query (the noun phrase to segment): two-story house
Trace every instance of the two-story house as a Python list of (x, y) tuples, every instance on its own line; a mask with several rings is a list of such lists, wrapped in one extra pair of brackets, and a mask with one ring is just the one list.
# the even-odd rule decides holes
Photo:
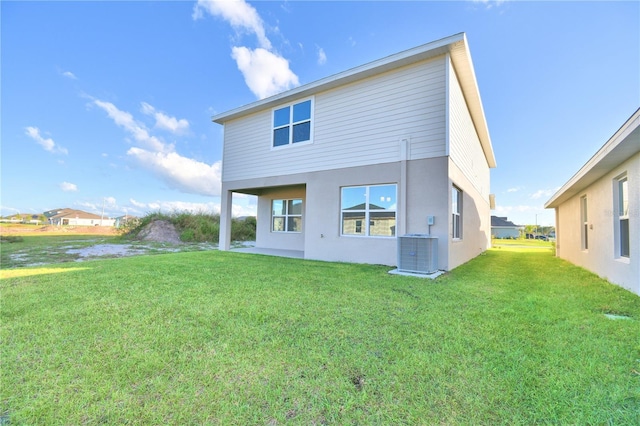
[(413, 48), (215, 116), (211, 120), (224, 126), (221, 208), (220, 249), (229, 250), (232, 197), (234, 192), (258, 196), (256, 247), (301, 251), (306, 259), (392, 265), (397, 261), (397, 237), (410, 233), (429, 233), (438, 238), (438, 269), (449, 270), (478, 255), (489, 247), (491, 236), (490, 205), (490, 171), (496, 164), (465, 34), (461, 33)]

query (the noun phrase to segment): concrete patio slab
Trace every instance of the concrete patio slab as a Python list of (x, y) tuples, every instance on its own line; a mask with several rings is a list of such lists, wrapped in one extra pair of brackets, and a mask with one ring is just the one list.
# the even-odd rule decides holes
[(242, 248), (233, 249), (230, 251), (245, 253), (265, 255), (272, 256), (280, 257), (293, 258), (304, 259), (304, 251), (291, 250), (277, 249), (264, 248), (252, 247), (246, 247)]

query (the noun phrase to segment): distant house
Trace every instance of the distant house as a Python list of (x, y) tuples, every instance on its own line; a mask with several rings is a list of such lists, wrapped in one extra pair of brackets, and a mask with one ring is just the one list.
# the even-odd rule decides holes
[(490, 246), (490, 171), (496, 164), (465, 34), (458, 34), (395, 54), (268, 98), (213, 116), (213, 121), (224, 126), (220, 250), (229, 249), (233, 193), (258, 195), (256, 248), (297, 251), (306, 259), (396, 265), (399, 235), (428, 233), (438, 238), (438, 269), (449, 270), (475, 257)]
[(556, 252), (558, 256), (592, 271), (614, 283), (640, 295), (640, 109), (638, 109), (584, 166), (546, 203), (545, 208), (555, 208), (557, 241)]
[(40, 219), (40, 215), (32, 214), (18, 214), (4, 218), (0, 218), (0, 222), (17, 223), (24, 223), (33, 224), (37, 225), (41, 223)]
[(115, 220), (98, 215), (75, 209), (64, 208), (62, 209), (54, 209), (43, 213), (51, 225), (60, 226), (70, 225), (81, 226), (114, 226)]
[(493, 238), (504, 239), (506, 238), (511, 239), (516, 239), (520, 237), (522, 227), (520, 227), (507, 220), (507, 217), (503, 217), (491, 216), (491, 234)]

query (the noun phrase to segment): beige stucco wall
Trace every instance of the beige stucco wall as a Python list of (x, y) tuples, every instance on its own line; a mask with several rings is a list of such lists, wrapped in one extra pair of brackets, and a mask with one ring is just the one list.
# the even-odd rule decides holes
[[(257, 213), (258, 220), (256, 232), (256, 247), (267, 247), (277, 249), (296, 250), (300, 251), (304, 250), (304, 233), (306, 222), (304, 219), (306, 216), (306, 193), (304, 185), (289, 187), (274, 187), (265, 189), (261, 196), (258, 198)], [(273, 232), (271, 228), (271, 214), (272, 200), (279, 199), (302, 199), (302, 215), (303, 219), (301, 232)]]
[[(409, 233), (430, 233), (439, 239), (438, 260), (440, 269), (449, 270), (473, 258), (488, 247), (490, 240), (490, 220), (488, 204), (475, 190), (473, 186), (447, 157), (435, 158), (340, 169), (225, 183), (225, 189), (246, 191), (259, 195), (256, 247), (295, 250), (303, 250), (307, 259), (391, 265), (397, 265), (397, 237), (377, 237), (343, 236), (340, 232), (341, 211), (340, 206), (341, 188), (347, 186), (391, 184), (397, 184), (397, 236)], [(276, 199), (286, 199), (303, 198), (303, 233), (271, 233), (271, 200)], [(463, 239), (451, 243), (451, 204), (450, 195), (452, 182), (463, 190)], [(426, 216), (435, 216), (435, 223), (429, 228)]]
[[(556, 208), (557, 238), (557, 255), (562, 258), (591, 271), (612, 282), (640, 295), (640, 154), (636, 154), (582, 191)], [(629, 184), (630, 258), (616, 257), (616, 251), (614, 233), (615, 220), (614, 205), (614, 179), (626, 172)], [(588, 205), (588, 235), (589, 245), (588, 250), (582, 250), (580, 198), (586, 195)]]
[[(472, 182), (454, 162), (449, 160), (449, 168), (450, 186), (454, 185), (463, 191), (462, 207), (462, 238), (458, 240), (453, 240), (449, 248), (449, 267), (452, 269), (479, 255), (491, 246), (491, 213), (488, 196), (481, 194)], [(451, 191), (448, 192), (449, 206), (451, 206)], [(450, 237), (452, 230), (451, 225), (448, 232)]]

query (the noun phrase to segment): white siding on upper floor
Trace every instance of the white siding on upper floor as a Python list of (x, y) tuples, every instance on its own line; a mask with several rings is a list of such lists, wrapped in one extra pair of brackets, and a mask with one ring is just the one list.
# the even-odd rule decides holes
[(488, 200), (490, 188), (490, 176), (489, 167), (481, 145), (453, 66), (448, 62), (449, 86), (449, 154), (451, 159), (480, 194), (484, 198)]
[(223, 170), (223, 181), (230, 181), (394, 162), (400, 159), (399, 140), (410, 139), (409, 159), (431, 158), (446, 155), (445, 146), (445, 56), (433, 59), (387, 72), (325, 92), (318, 93), (314, 96), (313, 143), (289, 146), (277, 149), (271, 148), (271, 109), (225, 123)]

